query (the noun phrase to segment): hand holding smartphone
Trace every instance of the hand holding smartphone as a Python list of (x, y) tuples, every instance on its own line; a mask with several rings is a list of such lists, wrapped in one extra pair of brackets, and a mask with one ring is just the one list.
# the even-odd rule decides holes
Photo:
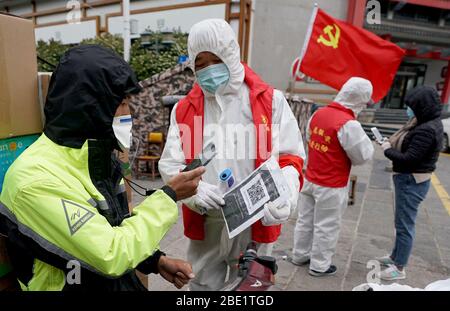
[(196, 158), (181, 171), (185, 172), (193, 170), (201, 166), (206, 166), (216, 155), (217, 154), (215, 146), (213, 143), (208, 143), (205, 147), (200, 155)]
[(386, 139), (387, 138), (383, 137), (377, 127), (372, 127), (371, 130), (374, 136), (377, 143), (381, 145)]

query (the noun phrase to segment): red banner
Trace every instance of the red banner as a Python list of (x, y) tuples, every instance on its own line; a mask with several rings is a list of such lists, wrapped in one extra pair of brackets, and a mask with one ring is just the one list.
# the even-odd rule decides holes
[(303, 73), (315, 79), (336, 89), (340, 89), (343, 84), (351, 77), (357, 76), (370, 80), (373, 85), (373, 94), (372, 99), (376, 102), (383, 98), (389, 90), (405, 51), (396, 45), (379, 37), (368, 31), (333, 18), (319, 9), (315, 18), (310, 38), (300, 68)]

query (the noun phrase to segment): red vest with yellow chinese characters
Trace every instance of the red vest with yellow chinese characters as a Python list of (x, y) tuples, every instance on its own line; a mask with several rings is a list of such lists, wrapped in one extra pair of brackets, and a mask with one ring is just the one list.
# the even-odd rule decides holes
[(356, 120), (353, 111), (337, 103), (332, 103), (329, 105), (320, 109), (314, 114), (310, 123), (310, 139), (308, 143), (308, 159), (306, 175), (307, 180), (315, 184), (326, 187), (338, 188), (347, 186), (351, 167), (351, 161), (342, 147), (338, 139), (338, 132), (344, 124), (351, 120)]
[[(263, 130), (256, 130), (256, 142), (257, 154), (255, 162), (255, 168), (259, 167), (262, 163), (270, 157), (270, 153), (272, 149), (272, 136), (271, 132), (272, 120), (272, 112), (273, 88), (268, 85), (264, 82), (248, 67), (244, 63), (245, 73), (245, 82), (249, 88), (250, 98), (250, 103), (255, 127)], [(193, 161), (194, 157), (202, 151), (203, 139), (204, 96), (200, 87), (196, 83), (193, 88), (187, 96), (178, 103), (176, 111), (176, 119), (179, 127), (183, 150), (187, 164)], [(193, 240), (204, 240), (205, 236), (204, 223), (206, 217), (191, 210), (183, 204), (182, 209), (183, 215), (184, 233), (187, 237)], [(257, 242), (262, 243), (270, 243), (276, 241), (281, 232), (281, 225), (269, 226), (262, 225), (261, 221), (257, 221), (252, 227), (252, 239)], [(279, 160), (280, 167), (284, 167), (290, 165), (298, 170), (300, 178), (300, 186), (303, 182), (303, 176), (302, 172), (303, 164), (303, 160), (297, 156), (284, 154), (286, 155), (280, 155)], [(200, 118), (201, 131), (195, 130), (194, 124)], [(184, 134), (182, 128), (189, 129)]]

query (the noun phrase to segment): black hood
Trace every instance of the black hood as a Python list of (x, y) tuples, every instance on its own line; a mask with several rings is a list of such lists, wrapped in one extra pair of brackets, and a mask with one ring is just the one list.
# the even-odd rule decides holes
[(413, 111), (419, 123), (423, 123), (440, 117), (442, 108), (441, 102), (439, 96), (437, 92), (434, 88), (426, 86), (420, 86), (413, 89), (407, 93), (405, 100), (406, 105), (410, 107)]
[(52, 76), (50, 83), (44, 111), (46, 119), (44, 133), (54, 142), (60, 145), (79, 149), (87, 139), (96, 139), (110, 141), (112, 147), (120, 150), (112, 128), (113, 119), (117, 108), (127, 94), (139, 92), (141, 89), (131, 67), (118, 55), (111, 50), (97, 45), (83, 45), (68, 50), (62, 57)]

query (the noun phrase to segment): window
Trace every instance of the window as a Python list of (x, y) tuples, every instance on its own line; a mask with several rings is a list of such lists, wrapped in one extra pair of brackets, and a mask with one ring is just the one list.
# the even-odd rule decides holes
[(442, 10), (437, 8), (428, 7), (409, 4), (402, 2), (396, 3), (390, 3), (390, 10), (392, 10), (394, 14), (394, 19), (396, 19), (427, 24), (438, 25), (440, 18)]

